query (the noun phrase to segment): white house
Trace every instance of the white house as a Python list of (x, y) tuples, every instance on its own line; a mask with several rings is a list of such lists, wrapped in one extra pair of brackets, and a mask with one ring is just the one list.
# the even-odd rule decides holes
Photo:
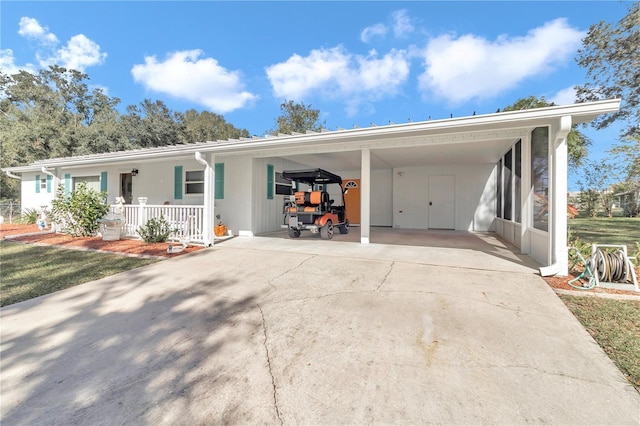
[(235, 235), (252, 236), (279, 230), (282, 223), (283, 193), (290, 189), (279, 177), (280, 171), (292, 169), (323, 168), (341, 176), (349, 188), (348, 213), (351, 223), (360, 223), (361, 244), (369, 244), (372, 226), (418, 229), (442, 229), (495, 232), (544, 266), (554, 265), (554, 273), (567, 275), (567, 135), (573, 124), (589, 122), (599, 115), (618, 111), (620, 100), (605, 100), (594, 102), (456, 118), (361, 128), (210, 142), (44, 160), (29, 165), (2, 169), (8, 174), (22, 177), (22, 208), (36, 208), (51, 203), (58, 183), (69, 191), (82, 181), (108, 193), (110, 203), (118, 196), (125, 196), (129, 216), (136, 216), (138, 199), (146, 196), (148, 206), (169, 215), (178, 208), (192, 208), (201, 243), (213, 243), (213, 228), (217, 214)]

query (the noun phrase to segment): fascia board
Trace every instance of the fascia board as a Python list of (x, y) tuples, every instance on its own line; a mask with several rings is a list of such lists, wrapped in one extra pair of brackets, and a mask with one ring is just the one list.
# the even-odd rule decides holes
[(51, 167), (80, 167), (98, 164), (110, 164), (193, 156), (197, 150), (203, 153), (226, 154), (262, 153), (269, 150), (280, 150), (286, 147), (311, 147), (315, 145), (339, 144), (387, 140), (397, 138), (407, 138), (452, 133), (484, 132), (494, 130), (504, 130), (520, 128), (530, 128), (549, 123), (553, 119), (564, 116), (571, 116), (573, 123), (587, 122), (599, 115), (618, 111), (620, 107), (620, 98), (586, 103), (513, 111), (447, 119), (332, 131), (320, 133), (299, 134), (282, 136), (198, 143), (128, 151), (38, 161), (30, 165), (5, 168), (1, 169), (13, 172), (27, 172), (40, 170), (42, 166)]

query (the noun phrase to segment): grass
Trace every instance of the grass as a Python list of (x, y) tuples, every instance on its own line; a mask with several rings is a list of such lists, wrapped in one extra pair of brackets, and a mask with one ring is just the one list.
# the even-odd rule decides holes
[(607, 299), (594, 297), (573, 296), (559, 295), (566, 305), (632, 384), (640, 391), (640, 301)]
[(569, 229), (573, 238), (577, 237), (582, 241), (591, 244), (626, 244), (629, 256), (637, 252), (636, 242), (640, 242), (640, 217), (636, 218), (616, 217), (598, 217), (596, 218), (576, 218), (568, 220)]
[(0, 306), (5, 306), (64, 289), (152, 263), (158, 261), (153, 259), (144, 259), (128, 257), (121, 255), (79, 251), (50, 247), (44, 247), (5, 241), (0, 241), (1, 274), (0, 289)]

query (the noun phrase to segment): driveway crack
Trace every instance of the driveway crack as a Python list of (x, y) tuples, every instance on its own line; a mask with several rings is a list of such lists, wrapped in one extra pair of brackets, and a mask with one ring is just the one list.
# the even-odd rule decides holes
[(262, 321), (262, 325), (264, 337), (263, 345), (265, 349), (268, 368), (269, 373), (271, 378), (273, 393), (274, 406), (276, 411), (276, 415), (281, 425), (285, 424), (282, 419), (278, 404), (277, 393), (275, 378), (273, 374), (269, 351), (267, 343), (267, 335), (266, 324), (264, 314), (262, 309), (259, 303), (257, 306), (260, 312)]
[(389, 270), (381, 281), (377, 288), (375, 289), (375, 293), (376, 292), (380, 291), (380, 289), (384, 284), (392, 271), (394, 267), (395, 263), (395, 261), (393, 261), (390, 266)]

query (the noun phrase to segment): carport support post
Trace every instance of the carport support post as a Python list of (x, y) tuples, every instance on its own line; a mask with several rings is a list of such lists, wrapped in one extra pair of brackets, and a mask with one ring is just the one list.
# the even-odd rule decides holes
[(203, 217), (203, 242), (206, 246), (210, 246), (214, 244), (213, 230), (215, 214), (214, 208), (215, 190), (214, 182), (215, 176), (214, 170), (211, 164), (215, 164), (215, 156), (207, 153), (203, 155), (199, 152), (195, 152), (195, 157), (198, 162), (205, 167), (204, 172), (204, 182)]
[(361, 244), (370, 244), (370, 161), (370, 149), (366, 148), (361, 150), (361, 178), (360, 185), (361, 207), (360, 229), (361, 233)]
[(204, 244), (207, 246), (213, 245), (214, 241), (213, 230), (215, 222), (215, 207), (214, 203), (215, 197), (215, 187), (214, 183), (215, 175), (214, 167), (211, 165), (215, 164), (215, 156), (211, 154), (205, 154), (205, 159), (207, 163), (205, 169), (204, 193), (207, 194), (204, 198), (204, 212), (203, 223), (204, 231), (203, 236)]
[(552, 264), (557, 264), (559, 268), (558, 276), (568, 276), (568, 270), (567, 223), (567, 163), (568, 157), (567, 140), (567, 136), (571, 128), (572, 120), (572, 116), (564, 116), (559, 119), (558, 124), (552, 127), (554, 137), (552, 146), (552, 195), (551, 238), (552, 242), (551, 247)]

